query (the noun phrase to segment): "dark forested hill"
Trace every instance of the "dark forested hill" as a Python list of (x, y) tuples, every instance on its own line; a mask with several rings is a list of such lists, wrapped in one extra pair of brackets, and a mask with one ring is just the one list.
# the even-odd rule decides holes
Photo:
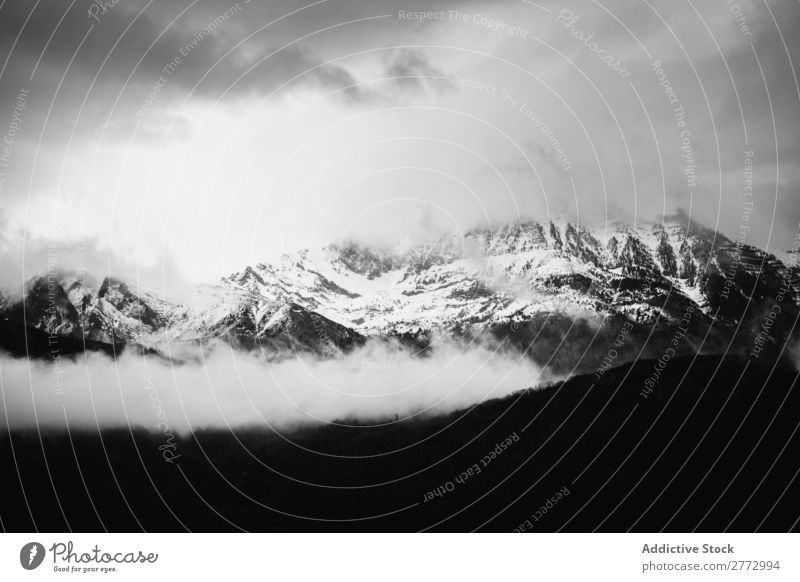
[(799, 528), (800, 402), (794, 369), (770, 369), (743, 358), (706, 357), (674, 359), (655, 377), (653, 360), (613, 369), (600, 377), (586, 375), (536, 391), (528, 391), (444, 416), (413, 420), (301, 427), (279, 434), (260, 427), (237, 432), (204, 431), (169, 441), (143, 429), (106, 430), (101, 433), (40, 434), (34, 431), (0, 436), (0, 466), (4, 480), (0, 516), (6, 530), (178, 531), (187, 530), (375, 530), (690, 531), (784, 531)]

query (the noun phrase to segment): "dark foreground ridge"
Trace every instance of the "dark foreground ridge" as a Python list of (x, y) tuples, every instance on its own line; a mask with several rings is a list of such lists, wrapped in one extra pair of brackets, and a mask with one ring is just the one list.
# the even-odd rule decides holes
[(588, 374), (539, 391), (528, 391), (448, 415), (387, 424), (304, 428), (280, 435), (266, 430), (202, 431), (174, 443), (176, 457), (170, 464), (162, 454), (163, 437), (141, 430), (106, 430), (101, 433), (43, 434), (17, 432), (0, 436), (0, 459), (3, 484), (0, 518), (7, 531), (231, 531), (415, 531), (419, 530), (492, 531), (783, 531), (799, 529), (800, 402), (794, 369), (767, 369), (741, 358), (701, 357), (672, 360), (647, 398), (641, 392), (654, 367), (652, 360), (609, 370), (599, 378)]

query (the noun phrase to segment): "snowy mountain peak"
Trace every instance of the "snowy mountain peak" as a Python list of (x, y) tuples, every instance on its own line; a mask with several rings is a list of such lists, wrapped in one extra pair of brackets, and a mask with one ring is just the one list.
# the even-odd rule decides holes
[(374, 337), (417, 337), (421, 334), (500, 335), (511, 325), (548, 321), (557, 313), (561, 321), (574, 321), (575, 317), (651, 325), (680, 321), (690, 305), (697, 317), (734, 327), (750, 303), (767, 301), (782, 291), (785, 304), (797, 304), (797, 268), (752, 247), (736, 245), (727, 238), (690, 220), (686, 213), (674, 213), (660, 222), (633, 225), (621, 223), (591, 227), (561, 220), (533, 221), (483, 227), (418, 243), (408, 240), (387, 251), (351, 241), (284, 255), (275, 261), (253, 265), (222, 279), (218, 285), (198, 287), (189, 305), (172, 305), (116, 279), (106, 278), (100, 284), (63, 277), (54, 282), (43, 278), (31, 282), (24, 302), (5, 304), (3, 316), (49, 332), (109, 342), (125, 341), (154, 346), (164, 342), (195, 342), (219, 338), (247, 348), (260, 347), (275, 351), (298, 350), (330, 355)]

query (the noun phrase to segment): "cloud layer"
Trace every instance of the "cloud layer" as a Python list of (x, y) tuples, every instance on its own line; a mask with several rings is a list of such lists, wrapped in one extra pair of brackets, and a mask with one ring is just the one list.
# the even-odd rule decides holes
[(345, 422), (351, 419), (392, 421), (422, 414), (442, 413), (528, 388), (545, 380), (536, 366), (519, 356), (482, 348), (462, 350), (450, 345), (441, 345), (428, 357), (419, 357), (399, 348), (377, 343), (356, 351), (343, 360), (319, 361), (295, 358), (268, 364), (256, 356), (220, 347), (206, 354), (204, 361), (170, 366), (162, 360), (126, 354), (115, 360), (96, 354), (54, 364), (0, 357), (2, 404), (1, 425), (13, 428), (31, 427), (52, 428), (144, 427), (154, 431), (181, 433), (208, 427), (221, 428), (251, 426), (282, 429), (304, 423)]

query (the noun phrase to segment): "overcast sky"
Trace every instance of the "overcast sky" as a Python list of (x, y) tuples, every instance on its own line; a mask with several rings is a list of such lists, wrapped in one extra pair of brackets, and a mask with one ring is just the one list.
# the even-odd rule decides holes
[[(585, 223), (617, 217), (643, 221), (680, 205), (700, 221), (735, 238), (750, 200), (753, 211), (746, 242), (768, 248), (789, 247), (798, 228), (800, 89), (793, 65), (800, 66), (800, 3), (753, 1), (532, 2), (517, 0), (484, 2), (364, 1), (343, 0), (246, 2), (122, 0), (104, 10), (86, 0), (0, 3), (0, 127), (4, 148), (0, 162), (0, 263), (7, 283), (45, 269), (48, 254), (59, 253), (60, 266), (69, 269), (83, 252), (93, 268), (122, 273), (170, 274), (194, 281), (213, 279), (283, 252), (354, 238), (387, 245), (484, 223), (564, 216)], [(753, 197), (745, 192), (748, 151), (752, 153)]]

